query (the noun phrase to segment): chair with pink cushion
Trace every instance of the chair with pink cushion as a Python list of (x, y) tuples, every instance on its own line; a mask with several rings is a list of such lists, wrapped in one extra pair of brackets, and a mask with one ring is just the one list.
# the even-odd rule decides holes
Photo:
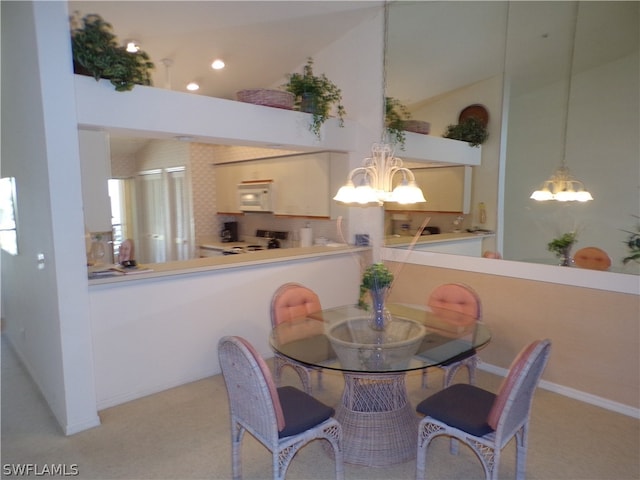
[(487, 480), (497, 480), (501, 452), (514, 436), (516, 440), (516, 479), (525, 479), (528, 432), (533, 396), (549, 357), (552, 342), (546, 339), (533, 342), (522, 350), (511, 364), (507, 377), (503, 381), (498, 391), (497, 395), (472, 385), (464, 384), (456, 384), (442, 390), (424, 400), (416, 407), (417, 411), (425, 416), (419, 423), (416, 479), (424, 479), (427, 465), (427, 450), (432, 440), (439, 436), (451, 437), (451, 454), (457, 454), (458, 440), (464, 443), (472, 449), (481, 462)]
[(228, 395), (231, 418), (232, 458), (232, 474), (234, 479), (242, 478), (241, 450), (244, 433), (248, 432), (272, 452), (273, 479), (284, 480), (289, 465), (294, 456), (303, 446), (316, 439), (326, 439), (331, 445), (335, 462), (336, 478), (341, 480), (344, 474), (342, 440), (342, 428), (338, 421), (331, 417), (335, 410), (302, 391), (290, 386), (277, 388), (267, 364), (247, 340), (236, 336), (230, 336), (220, 339), (218, 345), (218, 356)]
[[(476, 320), (480, 320), (482, 315), (481, 301), (478, 295), (472, 287), (458, 283), (448, 283), (436, 287), (431, 293), (428, 299), (427, 304), (433, 312), (442, 314), (445, 318), (449, 312), (457, 313)], [(460, 367), (466, 367), (468, 371), (469, 383), (474, 386), (476, 382), (476, 369), (479, 360), (475, 348), (470, 350), (439, 366), (444, 371), (443, 388), (449, 387)], [(422, 387), (427, 388), (427, 369), (422, 372)]]
[[(321, 312), (322, 308), (318, 295), (307, 287), (297, 283), (289, 282), (279, 287), (273, 295), (270, 309), (271, 323), (273, 328), (292, 321), (306, 317), (310, 314)], [(310, 372), (316, 370), (318, 374), (318, 385), (321, 386), (322, 377), (321, 370), (303, 365), (276, 352), (274, 356), (274, 376), (276, 383), (280, 384), (282, 370), (286, 365), (292, 368), (299, 374), (305, 393), (312, 394)], [(324, 333), (324, 324), (319, 320), (317, 326), (314, 322), (304, 327), (304, 331), (295, 330), (290, 332), (290, 341), (295, 341), (306, 336)], [(315, 331), (309, 330), (315, 326)], [(279, 343), (284, 343), (281, 339)]]
[(609, 270), (611, 263), (611, 259), (605, 251), (597, 247), (590, 246), (588, 247), (584, 247), (576, 251), (573, 257), (575, 265), (581, 268), (604, 271)]

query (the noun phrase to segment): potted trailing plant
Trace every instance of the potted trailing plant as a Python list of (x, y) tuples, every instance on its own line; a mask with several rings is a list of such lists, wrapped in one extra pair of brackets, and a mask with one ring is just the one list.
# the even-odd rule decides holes
[(375, 263), (367, 267), (363, 274), (360, 287), (360, 294), (358, 304), (360, 308), (369, 309), (365, 301), (365, 296), (368, 291), (372, 301), (372, 312), (370, 322), (371, 328), (378, 330), (384, 330), (391, 317), (389, 313), (384, 306), (384, 303), (387, 292), (393, 281), (393, 275), (383, 263)]
[(486, 141), (489, 136), (485, 124), (479, 119), (475, 117), (470, 117), (463, 120), (458, 124), (452, 125), (448, 125), (443, 137), (468, 142), (473, 147), (477, 147)]
[(320, 129), (322, 125), (329, 117), (332, 107), (336, 106), (336, 113), (339, 119), (339, 125), (343, 127), (343, 120), (346, 112), (342, 103), (342, 97), (341, 90), (323, 74), (319, 76), (315, 75), (313, 71), (313, 59), (309, 57), (307, 63), (303, 69), (303, 73), (293, 73), (288, 75), (289, 82), (284, 85), (285, 90), (295, 95), (295, 105), (298, 110), (309, 113), (313, 115), (312, 123), (310, 128), (316, 136), (320, 137)]
[(547, 246), (547, 249), (555, 254), (561, 261), (560, 266), (570, 266), (573, 262), (571, 255), (571, 250), (574, 244), (577, 243), (577, 233), (574, 231), (565, 233), (549, 242)]
[(152, 85), (150, 72), (154, 67), (147, 54), (142, 51), (133, 53), (127, 51), (125, 47), (120, 45), (112, 31), (112, 26), (99, 15), (91, 14), (81, 17), (77, 11), (71, 18), (71, 38), (74, 66), (74, 72), (91, 76), (97, 80), (101, 78), (108, 79), (114, 86), (117, 91), (128, 91), (133, 89), (136, 84), (143, 85)]
[(385, 97), (385, 126), (389, 137), (392, 143), (396, 143), (400, 145), (401, 149), (405, 150), (405, 122), (411, 118), (410, 113), (404, 104), (401, 103), (398, 99), (391, 97)]

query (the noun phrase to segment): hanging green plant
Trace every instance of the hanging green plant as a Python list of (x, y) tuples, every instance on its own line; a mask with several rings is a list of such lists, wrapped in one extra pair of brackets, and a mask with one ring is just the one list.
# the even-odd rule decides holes
[(468, 142), (473, 147), (478, 147), (488, 139), (489, 135), (484, 122), (475, 117), (470, 117), (461, 121), (461, 123), (454, 125), (448, 125), (443, 137)]
[(406, 121), (411, 120), (411, 115), (406, 106), (397, 99), (392, 97), (385, 97), (385, 124), (386, 130), (391, 142), (392, 143), (400, 145), (401, 150), (405, 150), (405, 127)]
[(151, 71), (154, 67), (147, 54), (142, 51), (133, 53), (127, 51), (125, 47), (120, 45), (112, 31), (112, 25), (105, 21), (100, 15), (90, 14), (80, 18), (79, 12), (75, 12), (71, 19), (71, 38), (74, 67), (74, 72), (91, 76), (98, 80), (102, 78), (107, 79), (112, 83), (117, 91), (128, 91), (133, 89), (135, 85), (151, 85)]
[(307, 63), (303, 69), (303, 73), (293, 73), (288, 75), (289, 82), (284, 85), (285, 90), (295, 95), (295, 105), (296, 109), (304, 112), (311, 113), (313, 117), (310, 129), (319, 139), (321, 126), (329, 117), (332, 107), (336, 106), (336, 113), (339, 120), (339, 126), (344, 127), (344, 118), (346, 111), (342, 103), (342, 97), (341, 90), (323, 74), (319, 76), (313, 74), (313, 59), (309, 57)]

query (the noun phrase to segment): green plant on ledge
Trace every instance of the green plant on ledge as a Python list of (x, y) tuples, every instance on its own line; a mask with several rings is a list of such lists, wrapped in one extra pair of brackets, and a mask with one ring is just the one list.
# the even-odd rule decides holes
[(622, 260), (625, 265), (631, 261), (640, 262), (640, 224), (637, 224), (635, 232), (624, 231), (629, 234), (628, 241), (627, 239), (626, 244), (629, 250), (629, 255)]
[(455, 125), (448, 125), (443, 137), (468, 142), (473, 147), (478, 147), (488, 139), (489, 135), (483, 122), (475, 117), (470, 117)]
[(375, 263), (368, 266), (365, 270), (363, 274), (360, 286), (358, 306), (367, 310), (368, 306), (365, 301), (365, 296), (369, 290), (375, 290), (388, 287), (392, 284), (394, 276), (383, 263)]
[(577, 244), (577, 232), (573, 231), (565, 233), (549, 242), (547, 245), (547, 249), (555, 254), (556, 257), (562, 259), (561, 266), (571, 266), (572, 262), (570, 254), (571, 249), (576, 242)]
[(72, 28), (71, 33), (71, 38), (74, 67), (74, 72), (91, 76), (97, 80), (101, 78), (109, 80), (114, 86), (116, 91), (128, 91), (133, 89), (136, 84), (143, 85), (152, 85), (150, 72), (155, 66), (143, 50), (133, 53), (127, 51), (125, 47), (120, 45), (112, 31), (112, 26), (99, 15), (95, 14), (90, 14), (80, 18), (80, 13), (76, 12), (70, 19)]
[(392, 143), (399, 144), (403, 151), (405, 148), (405, 127), (406, 121), (411, 119), (410, 113), (404, 104), (401, 103), (398, 99), (391, 97), (385, 97), (385, 125), (387, 133)]
[(342, 97), (341, 90), (323, 74), (319, 76), (314, 75), (313, 70), (313, 58), (308, 58), (307, 63), (303, 69), (303, 73), (293, 73), (288, 75), (289, 82), (284, 85), (285, 90), (295, 95), (295, 105), (298, 110), (312, 114), (313, 118), (310, 128), (319, 139), (321, 126), (329, 117), (332, 107), (335, 105), (340, 127), (344, 126), (344, 118), (346, 111), (342, 103)]

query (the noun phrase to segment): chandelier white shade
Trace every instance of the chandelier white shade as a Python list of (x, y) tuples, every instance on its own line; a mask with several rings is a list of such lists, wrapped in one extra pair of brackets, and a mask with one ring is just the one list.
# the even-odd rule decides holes
[(559, 166), (549, 179), (544, 182), (539, 190), (534, 191), (530, 198), (539, 201), (544, 201), (553, 200), (562, 202), (571, 201), (585, 202), (593, 199), (592, 195), (584, 189), (584, 185), (580, 181), (573, 179), (567, 166)]
[[(402, 166), (402, 160), (394, 156), (390, 144), (374, 144), (372, 148), (372, 157), (364, 159), (363, 166), (354, 169), (349, 173), (347, 181), (338, 191), (334, 198), (335, 201), (348, 204), (371, 205), (381, 205), (385, 202), (394, 202), (402, 204), (412, 204), (426, 201), (421, 190), (416, 184), (414, 174), (409, 169)], [(402, 175), (401, 183), (393, 189), (393, 179), (396, 174)], [(358, 182), (356, 187), (356, 178)]]

